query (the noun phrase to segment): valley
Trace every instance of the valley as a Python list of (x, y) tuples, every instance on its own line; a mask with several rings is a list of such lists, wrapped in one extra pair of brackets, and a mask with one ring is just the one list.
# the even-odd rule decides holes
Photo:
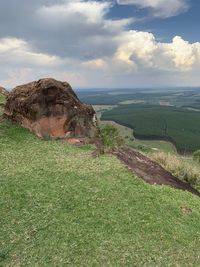
[[(116, 123), (114, 124), (124, 126), (126, 140), (129, 145), (133, 147), (141, 147), (145, 149), (153, 148), (175, 153), (177, 151), (182, 154), (189, 154), (200, 148), (200, 88), (170, 88), (165, 90), (159, 89), (136, 89), (112, 90), (108, 91), (100, 90), (78, 92), (80, 99), (85, 102), (93, 105), (101, 121), (101, 125), (105, 125), (105, 121), (111, 121)], [(120, 127), (123, 136), (124, 129)], [(126, 132), (126, 128), (130, 128), (130, 131)]]

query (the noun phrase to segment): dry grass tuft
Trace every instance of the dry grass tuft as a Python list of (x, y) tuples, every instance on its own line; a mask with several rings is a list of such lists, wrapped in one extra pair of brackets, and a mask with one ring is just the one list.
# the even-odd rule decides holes
[(197, 164), (194, 160), (175, 155), (173, 154), (161, 152), (151, 153), (152, 160), (153, 159), (159, 163), (170, 172), (178, 178), (184, 181), (189, 183), (194, 186), (198, 188), (200, 188), (200, 165)]

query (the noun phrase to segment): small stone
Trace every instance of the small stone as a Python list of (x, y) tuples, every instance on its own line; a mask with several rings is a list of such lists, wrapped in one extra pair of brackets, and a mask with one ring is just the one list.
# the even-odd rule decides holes
[(70, 144), (79, 144), (83, 142), (79, 139), (71, 138), (72, 139), (68, 139), (67, 142)]

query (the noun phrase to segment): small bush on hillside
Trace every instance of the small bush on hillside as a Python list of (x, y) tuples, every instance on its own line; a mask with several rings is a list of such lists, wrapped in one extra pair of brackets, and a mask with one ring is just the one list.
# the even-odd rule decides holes
[(200, 169), (196, 163), (195, 165), (195, 162), (191, 160), (189, 161), (185, 159), (172, 154), (161, 152), (157, 153), (152, 153), (151, 156), (153, 159), (159, 163), (170, 172), (175, 176), (183, 181), (184, 181), (198, 188), (200, 188)]
[(193, 155), (194, 160), (198, 162), (199, 164), (200, 162), (200, 150), (198, 150), (194, 152)]
[(110, 148), (122, 146), (124, 144), (124, 140), (120, 134), (118, 129), (112, 125), (108, 124), (105, 126), (104, 126), (101, 132), (104, 145), (106, 147)]

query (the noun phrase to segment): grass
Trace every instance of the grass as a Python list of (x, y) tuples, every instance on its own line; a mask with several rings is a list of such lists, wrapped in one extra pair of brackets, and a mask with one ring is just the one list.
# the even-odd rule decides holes
[(150, 157), (155, 160), (162, 165), (162, 166), (173, 174), (180, 179), (191, 184), (199, 190), (200, 190), (200, 164), (191, 158), (177, 156), (177, 155), (169, 153), (157, 152), (153, 152), (155, 153), (150, 153), (149, 156)]
[(136, 149), (140, 149), (140, 147), (143, 148), (144, 151), (159, 151), (167, 153), (176, 154), (177, 154), (177, 152), (176, 148), (171, 142), (159, 140), (144, 140), (136, 139), (133, 141), (128, 142), (128, 145)]
[(0, 103), (4, 102), (5, 100), (5, 96), (1, 94), (0, 95)]
[(134, 134), (137, 138), (142, 139), (161, 139), (161, 138), (172, 141), (176, 147), (179, 152), (192, 152), (200, 148), (200, 125), (197, 123), (200, 119), (200, 113), (195, 111), (191, 111), (181, 108), (169, 107), (152, 105), (134, 104), (129, 105), (119, 105), (118, 107), (108, 111), (105, 111), (102, 116), (102, 120), (112, 120), (120, 124), (122, 124), (131, 128), (134, 129)]
[[(134, 266), (138, 267), (171, 266), (200, 266), (200, 231), (199, 227), (200, 211), (199, 198), (189, 193), (161, 186), (151, 186), (134, 176), (113, 156), (104, 155), (99, 158), (92, 158), (93, 147), (88, 146), (76, 147), (57, 141), (41, 141), (25, 130), (6, 121), (0, 124), (0, 231), (0, 266), (13, 267), (20, 266), (32, 266), (36, 267), (47, 266)], [(192, 209), (193, 213), (184, 213), (184, 207)]]

